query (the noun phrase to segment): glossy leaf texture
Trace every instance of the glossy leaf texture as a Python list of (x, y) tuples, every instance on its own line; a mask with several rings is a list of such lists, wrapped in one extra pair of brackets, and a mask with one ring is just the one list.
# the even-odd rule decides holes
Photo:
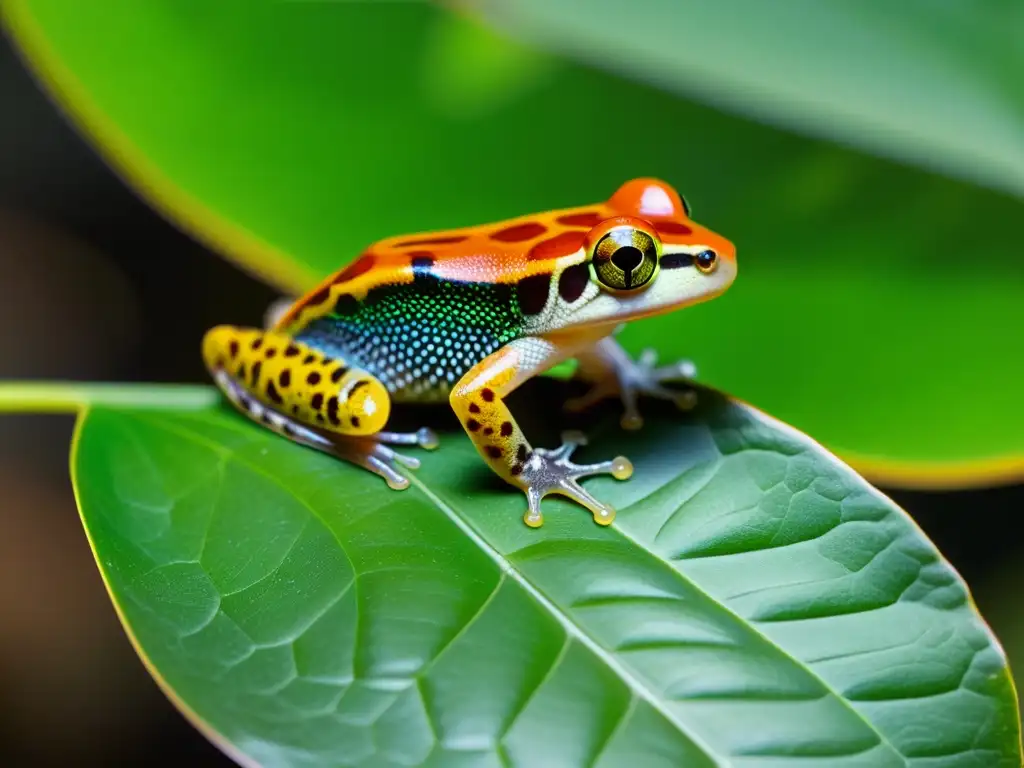
[(500, 28), (581, 60), (736, 112), (826, 138), (840, 140), (884, 156), (907, 161), (1020, 195), (1024, 192), (1024, 94), (1018, 84), (1024, 60), (1019, 31), (1024, 25), (1024, 5), (1003, 0), (906, 1), (894, 4), (885, 0), (789, 0), (783, 3), (742, 0), (726, 3), (709, 0), (643, 0), (627, 3), (609, 0), (471, 0), (469, 6)]
[(4, 17), (38, 72), (119, 169), (151, 200), (214, 247), (292, 293), (305, 289), (383, 236), (482, 222), (603, 199), (627, 178), (652, 174), (676, 184), (691, 201), (697, 219), (737, 242), (740, 274), (731, 292), (709, 304), (634, 325), (622, 337), (634, 352), (647, 345), (695, 360), (702, 380), (769, 411), (837, 451), (872, 479), (886, 484), (940, 487), (984, 484), (1024, 478), (1024, 357), (1016, 330), (1024, 325), (1024, 269), (1017, 253), (1020, 201), (732, 117), (596, 70), (530, 53), (431, 5), (412, 3), (283, 3), (266, 0), (7, 0)]
[[(705, 391), (696, 412), (651, 408), (643, 434), (621, 432), (611, 408), (592, 420), (591, 457), (622, 451), (637, 465), (632, 481), (588, 481), (587, 487), (619, 507), (612, 527), (598, 527), (582, 509), (560, 500), (545, 500), (546, 524), (538, 530), (523, 525), (523, 495), (494, 480), (461, 432), (444, 431), (441, 450), (427, 454), (408, 491), (388, 491), (377, 477), (282, 439), (218, 405), (183, 409), (93, 407), (80, 419), (72, 464), (83, 520), (111, 594), (143, 658), (179, 706), (240, 762), (267, 766), (711, 766), (1018, 767), (1022, 759), (1015, 694), (1001, 650), (970, 602), (966, 586), (903, 511), (811, 440), (750, 408)], [(523, 425), (539, 444), (554, 442), (560, 421), (550, 381), (530, 383), (516, 398), (533, 405)], [(453, 427), (447, 413), (422, 411), (416, 417)]]

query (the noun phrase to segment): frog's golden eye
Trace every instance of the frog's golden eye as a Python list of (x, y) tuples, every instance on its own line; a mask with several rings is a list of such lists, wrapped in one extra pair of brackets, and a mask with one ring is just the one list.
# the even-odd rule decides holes
[(698, 253), (694, 258), (694, 263), (698, 270), (705, 274), (710, 274), (716, 270), (718, 265), (718, 258), (716, 253), (712, 250), (705, 250)]
[(616, 291), (629, 291), (639, 289), (652, 281), (658, 271), (660, 255), (660, 243), (649, 233), (631, 226), (620, 226), (611, 230), (598, 240), (593, 248), (591, 260), (594, 275), (602, 285)]

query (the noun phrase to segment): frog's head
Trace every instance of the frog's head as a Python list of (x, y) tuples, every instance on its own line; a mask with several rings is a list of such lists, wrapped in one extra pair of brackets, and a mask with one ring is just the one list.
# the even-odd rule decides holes
[(580, 249), (569, 258), (560, 259), (559, 284), (576, 284), (576, 289), (561, 292), (561, 300), (545, 320), (549, 330), (610, 325), (662, 313), (710, 299), (724, 292), (736, 277), (735, 249), (730, 241), (691, 221), (687, 205), (670, 185), (654, 179), (635, 179), (623, 185), (601, 208), (601, 216), (585, 235)]

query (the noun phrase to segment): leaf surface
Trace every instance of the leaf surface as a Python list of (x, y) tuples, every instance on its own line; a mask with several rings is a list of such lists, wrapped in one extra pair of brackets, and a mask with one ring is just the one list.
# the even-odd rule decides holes
[[(602, 529), (581, 509), (560, 500), (545, 500), (546, 524), (536, 531), (523, 525), (524, 496), (495, 480), (462, 434), (447, 431), (406, 492), (390, 492), (377, 477), (283, 440), (224, 408), (196, 403), (190, 408), (92, 406), (80, 420), (73, 460), (77, 496), (97, 561), (139, 651), (179, 706), (241, 761), (266, 766), (374, 765), (485, 766), (781, 766), (807, 761), (820, 766), (1013, 767), (1021, 762), (1015, 695), (1002, 652), (971, 604), (965, 585), (904, 513), (809, 439), (750, 408), (704, 390), (697, 411), (685, 415), (652, 406), (643, 434), (622, 433), (612, 412), (591, 421), (593, 459), (621, 450), (637, 465), (630, 482), (596, 479), (586, 486), (620, 509), (614, 525)], [(512, 403), (536, 445), (552, 444), (559, 421), (550, 381), (528, 384)], [(423, 416), (450, 425), (445, 413)]]
[(741, 0), (725, 3), (706, 0), (646, 0), (624, 3), (613, 0), (473, 0), (472, 6), (499, 27), (592, 64), (771, 123), (844, 143), (1021, 195), (1024, 189), (1024, 93), (1017, 83), (1024, 59), (1019, 30), (1024, 26), (1024, 5), (1000, 0), (954, 0), (938, 3), (927, 0), (906, 0), (897, 4), (880, 0), (791, 0), (781, 3)]

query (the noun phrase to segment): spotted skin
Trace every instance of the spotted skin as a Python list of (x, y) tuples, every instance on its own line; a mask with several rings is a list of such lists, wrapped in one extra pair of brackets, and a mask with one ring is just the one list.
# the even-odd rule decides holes
[(245, 397), (240, 407), (261, 420), (262, 412), (256, 414), (245, 404), (254, 400), (273, 412), (287, 417), (292, 421), (341, 435), (364, 436), (379, 432), (386, 424), (390, 411), (390, 397), (377, 379), (338, 356), (330, 356), (284, 334), (224, 325), (211, 329), (204, 338), (203, 356), (208, 369), (215, 373), (220, 371)]
[[(608, 356), (611, 332), (622, 323), (704, 301), (723, 293), (735, 277), (734, 248), (729, 241), (694, 222), (684, 201), (671, 186), (652, 178), (627, 181), (607, 201), (452, 230), (399, 236), (379, 241), (277, 316), (268, 332), (222, 326), (210, 332), (204, 345), (204, 360), (229, 397), (248, 396), (295, 427), (308, 427), (333, 436), (339, 446), (382, 433), (392, 403), (448, 400), (483, 460), (503, 479), (527, 493), (527, 524), (540, 525), (540, 498), (549, 493), (562, 493), (591, 510), (599, 524), (610, 524), (615, 512), (578, 486), (578, 479), (594, 474), (628, 475), (623, 457), (593, 465), (576, 465), (569, 459), (575, 442), (553, 450), (532, 447), (503, 400), (520, 384), (564, 359), (601, 349), (611, 363), (585, 368), (617, 379), (594, 387), (601, 397), (618, 393), (631, 408), (637, 393), (664, 394), (656, 379), (662, 369), (636, 369), (625, 354)], [(386, 478), (409, 458), (377, 455), (386, 468), (368, 466)], [(267, 357), (265, 344), (301, 350), (290, 368), (279, 354)], [(431, 441), (404, 434), (399, 442), (427, 445)]]

